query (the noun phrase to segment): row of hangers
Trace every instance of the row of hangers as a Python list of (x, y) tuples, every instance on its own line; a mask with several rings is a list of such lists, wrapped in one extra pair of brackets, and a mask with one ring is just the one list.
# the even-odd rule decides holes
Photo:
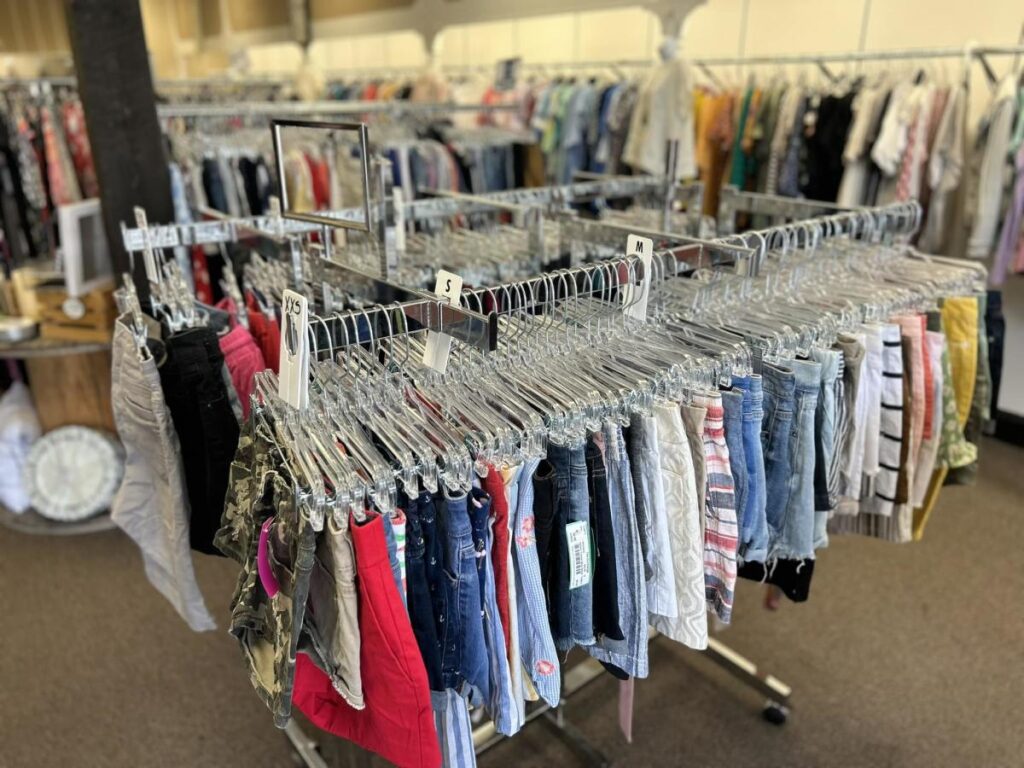
[(869, 226), (869, 214), (844, 214), (756, 233), (766, 244), (764, 277), (676, 280), (675, 257), (653, 258), (651, 304), (646, 324), (631, 319), (628, 311), (638, 298), (632, 288), (644, 271), (635, 257), (599, 263), (464, 294), (463, 305), (481, 312), (489, 306), (499, 313), (499, 349), (488, 355), (457, 344), (446, 374), (438, 374), (419, 363), (427, 344), (385, 307), (374, 316), (355, 311), (310, 322), (325, 329), (327, 361), (313, 364), (309, 412), (287, 409), (277, 399), (274, 378), (263, 376), (256, 413), (278, 432), (279, 446), (303, 477), (308, 510), (361, 513), (367, 503), (393, 508), (399, 482), (413, 493), (420, 482), (429, 489), (463, 490), (489, 463), (516, 462), (541, 452), (546, 442), (576, 441), (610, 417), (625, 422), (633, 411), (648, 409), (656, 397), (682, 400), (752, 371), (752, 350), (768, 361), (807, 353), (815, 345), (831, 346), (838, 332), (909, 309), (927, 307), (939, 295), (973, 288), (980, 274), (975, 270), (922, 259), (903, 246), (876, 244), (874, 228), (893, 232), (915, 220), (911, 208)]

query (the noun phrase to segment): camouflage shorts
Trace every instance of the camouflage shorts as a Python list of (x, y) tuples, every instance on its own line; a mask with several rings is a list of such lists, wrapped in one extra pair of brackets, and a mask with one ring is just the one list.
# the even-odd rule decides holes
[[(252, 683), (273, 714), (276, 726), (284, 728), (290, 718), (296, 652), (308, 595), (315, 545), (315, 532), (296, 504), (296, 491), (284, 468), (274, 466), (268, 437), (252, 426), (255, 419), (251, 419), (242, 436), (232, 468), (222, 525), (214, 541), (221, 550), (242, 564), (231, 606), (230, 631), (239, 639), (249, 670)], [(274, 518), (270, 531), (268, 551), (271, 567), (281, 590), (273, 597), (268, 596), (258, 575), (257, 556), (260, 528), (269, 517)]]

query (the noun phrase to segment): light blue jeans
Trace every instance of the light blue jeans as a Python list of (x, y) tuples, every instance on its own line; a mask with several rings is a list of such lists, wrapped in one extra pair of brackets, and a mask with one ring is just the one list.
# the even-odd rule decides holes
[(779, 539), (775, 542), (773, 554), (778, 557), (797, 560), (814, 557), (815, 504), (814, 498), (815, 438), (815, 415), (821, 379), (821, 364), (798, 360), (787, 360), (786, 364), (793, 370), (795, 379), (793, 425), (793, 440), (791, 444), (791, 465), (792, 473), (789, 479), (790, 490)]
[(525, 463), (519, 481), (519, 491), (515, 514), (512, 553), (516, 571), (517, 608), (522, 662), (538, 694), (552, 707), (558, 706), (560, 699), (560, 666), (549, 622), (537, 551), (536, 529), (533, 505), (534, 497), (533, 476), (539, 464), (540, 459), (531, 459)]
[(747, 489), (745, 506), (743, 514), (738, 555), (742, 562), (764, 562), (767, 557), (769, 544), (769, 532), (766, 514), (767, 500), (766, 469), (764, 450), (761, 438), (764, 415), (763, 405), (764, 401), (762, 378), (759, 374), (748, 377), (733, 377), (733, 385), (743, 396), (743, 417), (742, 422), (744, 454), (747, 470)]

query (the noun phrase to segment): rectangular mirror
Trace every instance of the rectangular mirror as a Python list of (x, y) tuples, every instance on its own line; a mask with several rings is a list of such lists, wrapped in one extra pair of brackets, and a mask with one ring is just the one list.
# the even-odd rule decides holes
[(364, 123), (274, 120), (271, 125), (282, 212), (283, 217), (332, 227), (362, 231), (370, 230), (369, 157), (367, 127)]

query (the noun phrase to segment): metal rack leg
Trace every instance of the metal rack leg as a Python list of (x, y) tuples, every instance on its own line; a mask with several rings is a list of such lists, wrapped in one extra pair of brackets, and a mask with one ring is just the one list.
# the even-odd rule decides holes
[(790, 708), (791, 687), (770, 674), (760, 671), (756, 664), (715, 638), (709, 638), (708, 648), (703, 652), (705, 656), (727, 671), (743, 683), (761, 693), (767, 697), (767, 703), (762, 713), (766, 720), (780, 726), (786, 721)]
[[(557, 730), (559, 736), (567, 746), (583, 758), (588, 766), (596, 766), (604, 768), (611, 765), (611, 761), (587, 740), (581, 731), (564, 717), (564, 707), (566, 700), (590, 683), (602, 676), (604, 669), (596, 660), (586, 658), (563, 674), (560, 706), (553, 709), (545, 703), (532, 706), (527, 713), (524, 725), (537, 719), (542, 718)], [(505, 737), (497, 733), (492, 722), (488, 720), (474, 729), (473, 738), (477, 756), (499, 743)]]
[(294, 720), (290, 720), (284, 730), (285, 734), (291, 743), (297, 757), (306, 768), (329, 768), (327, 764), (317, 750), (317, 743), (305, 734)]

